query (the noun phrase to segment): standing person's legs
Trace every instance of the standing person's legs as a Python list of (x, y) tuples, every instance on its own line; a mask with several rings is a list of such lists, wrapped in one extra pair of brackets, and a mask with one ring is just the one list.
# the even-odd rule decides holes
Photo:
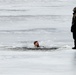
[(76, 32), (73, 32), (73, 36), (74, 42), (74, 48), (72, 49), (76, 49)]

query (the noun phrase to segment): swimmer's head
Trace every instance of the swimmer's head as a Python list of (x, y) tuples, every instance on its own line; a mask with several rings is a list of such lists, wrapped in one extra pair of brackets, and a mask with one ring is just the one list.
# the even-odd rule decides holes
[(39, 42), (38, 41), (34, 41), (34, 45), (35, 47), (39, 47)]

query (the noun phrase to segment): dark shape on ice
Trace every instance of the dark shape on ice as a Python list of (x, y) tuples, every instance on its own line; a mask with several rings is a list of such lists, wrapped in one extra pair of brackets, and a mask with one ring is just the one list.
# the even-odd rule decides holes
[(72, 22), (71, 31), (73, 34), (74, 43), (74, 47), (71, 49), (76, 49), (76, 6), (73, 10), (74, 13), (73, 14)]

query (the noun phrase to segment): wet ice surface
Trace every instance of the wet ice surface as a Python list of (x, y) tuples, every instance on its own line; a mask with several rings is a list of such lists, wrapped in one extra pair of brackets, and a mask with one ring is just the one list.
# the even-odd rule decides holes
[(11, 51), (1, 51), (0, 56), (0, 75), (16, 75), (14, 74), (18, 75), (22, 75), (26, 74), (31, 75), (51, 75), (49, 74), (54, 75), (65, 75), (63, 74), (68, 75), (75, 75), (76, 73), (76, 51), (72, 50), (69, 48), (67, 49), (69, 50), (65, 49), (66, 50), (51, 51), (45, 52), (47, 51), (28, 51), (24, 52), (26, 51), (22, 52), (16, 51), (17, 52)]
[[(71, 48), (73, 45), (73, 40), (70, 31), (71, 24), (72, 12), (73, 7), (75, 7), (76, 3), (76, 1), (74, 0), (35, 0), (0, 0), (0, 75), (25, 75), (23, 74), (32, 75), (76, 75), (76, 51), (71, 49)], [(38, 40), (40, 44), (40, 46), (44, 46), (46, 48), (40, 49), (42, 48), (38, 49), (34, 48), (33, 42), (36, 40)], [(52, 48), (57, 48), (53, 50)]]

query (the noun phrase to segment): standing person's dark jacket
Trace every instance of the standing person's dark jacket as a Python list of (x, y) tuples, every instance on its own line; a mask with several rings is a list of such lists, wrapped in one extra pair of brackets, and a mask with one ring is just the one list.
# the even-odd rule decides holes
[(74, 11), (73, 15), (72, 22), (71, 32), (76, 32), (76, 13)]
[(73, 35), (74, 43), (74, 47), (71, 49), (76, 49), (76, 6), (73, 10), (74, 14), (73, 12), (73, 17), (72, 22), (71, 31)]

